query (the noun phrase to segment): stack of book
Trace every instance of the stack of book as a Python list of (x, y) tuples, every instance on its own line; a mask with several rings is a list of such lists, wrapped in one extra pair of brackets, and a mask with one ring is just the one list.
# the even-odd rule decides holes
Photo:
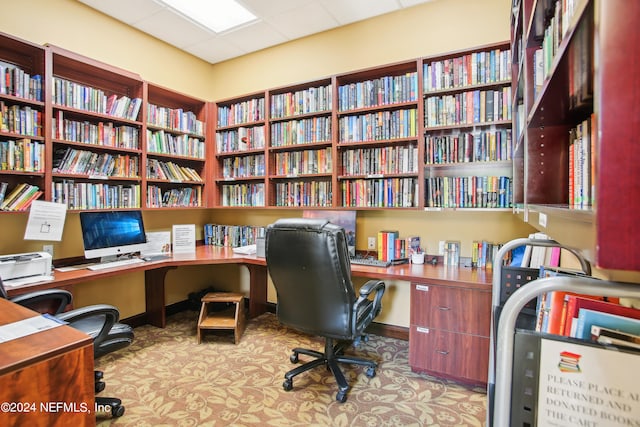
[(28, 209), (32, 202), (40, 197), (44, 193), (37, 186), (25, 183), (18, 184), (5, 198), (5, 194), (7, 189), (7, 183), (3, 182), (0, 185), (0, 209), (6, 211), (24, 211)]

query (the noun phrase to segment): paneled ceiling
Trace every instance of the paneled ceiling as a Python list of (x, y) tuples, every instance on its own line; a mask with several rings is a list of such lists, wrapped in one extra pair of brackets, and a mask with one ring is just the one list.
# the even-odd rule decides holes
[(433, 0), (237, 0), (255, 15), (258, 19), (246, 25), (220, 33), (216, 33), (186, 18), (181, 14), (165, 4), (155, 0), (76, 0), (101, 12), (211, 63), (216, 63), (313, 34), (321, 32), (377, 16), (428, 2)]

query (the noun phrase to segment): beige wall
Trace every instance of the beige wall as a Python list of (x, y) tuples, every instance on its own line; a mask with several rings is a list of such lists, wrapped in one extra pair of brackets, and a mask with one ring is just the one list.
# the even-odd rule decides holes
[[(326, 32), (215, 65), (197, 59), (100, 13), (75, 0), (23, 0), (4, 3), (0, 21), (1, 31), (38, 44), (50, 43), (139, 74), (146, 80), (200, 98), (213, 101), (370, 67), (507, 40), (509, 36), (509, 11), (511, 0), (435, 0), (430, 3)], [(379, 229), (398, 229), (401, 235), (416, 234), (421, 236), (429, 253), (436, 253), (438, 240), (456, 239), (462, 241), (462, 256), (470, 256), (472, 239), (484, 239), (501, 242), (526, 235), (534, 230), (511, 213), (473, 212), (444, 213), (415, 211), (367, 210), (358, 213), (357, 249), (365, 249), (367, 236), (375, 236)], [(195, 223), (201, 239), (203, 225), (208, 222), (235, 224), (265, 225), (282, 216), (301, 216), (299, 210), (259, 209), (202, 209), (183, 211), (144, 211), (146, 227), (151, 231), (170, 229), (172, 224)], [(119, 306), (124, 318), (144, 312), (144, 287), (142, 274), (130, 274), (116, 280), (102, 280), (76, 286), (75, 297), (78, 305), (106, 302)], [(223, 289), (231, 288), (247, 290), (247, 270), (241, 267), (203, 266), (171, 271), (168, 276), (167, 297), (168, 304), (184, 300), (189, 292), (213, 284)], [(0, 254), (40, 250), (43, 242), (22, 241), (27, 214), (1, 214), (0, 225), (5, 232), (0, 242)], [(408, 327), (408, 283), (394, 282), (385, 302), (384, 323)], [(82, 256), (78, 213), (69, 213), (62, 242), (54, 244), (55, 258)], [(268, 300), (275, 301), (275, 295), (271, 287)]]

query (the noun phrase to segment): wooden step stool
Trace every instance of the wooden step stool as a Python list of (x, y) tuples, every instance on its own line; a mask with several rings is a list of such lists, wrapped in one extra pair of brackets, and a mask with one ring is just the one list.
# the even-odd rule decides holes
[[(203, 330), (223, 330), (225, 329), (234, 330), (234, 343), (238, 343), (243, 332), (245, 323), (244, 298), (244, 294), (225, 292), (209, 292), (201, 298), (202, 303), (197, 330), (197, 344), (201, 343), (202, 333)], [(232, 306), (222, 311), (215, 311), (211, 305), (215, 303), (233, 303)]]

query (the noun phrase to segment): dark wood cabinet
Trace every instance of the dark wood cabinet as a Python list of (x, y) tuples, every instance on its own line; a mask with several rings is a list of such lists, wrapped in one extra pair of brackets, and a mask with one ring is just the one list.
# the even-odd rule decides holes
[(409, 364), (413, 370), (439, 376), (449, 377), (461, 381), (474, 384), (486, 384), (488, 377), (491, 292), (487, 289), (478, 289), (422, 283), (412, 283), (411, 288)]

